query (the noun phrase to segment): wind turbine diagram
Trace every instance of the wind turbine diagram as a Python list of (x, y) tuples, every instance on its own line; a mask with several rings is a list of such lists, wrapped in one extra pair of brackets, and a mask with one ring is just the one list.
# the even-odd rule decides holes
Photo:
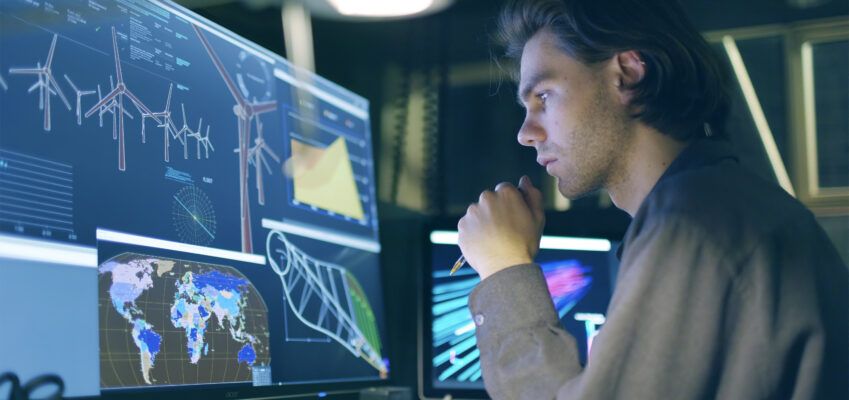
[[(234, 99), (236, 103), (233, 107), (233, 111), (238, 120), (239, 164), (241, 227), (242, 251), (248, 253), (252, 253), (252, 242), (250, 208), (248, 189), (249, 144), (251, 133), (251, 123), (254, 118), (258, 118), (262, 114), (277, 110), (277, 101), (271, 101), (259, 102), (255, 101), (251, 102), (243, 96), (205, 36), (197, 25), (191, 24)], [(264, 194), (260, 199), (260, 205), (264, 204)], [(257, 175), (256, 179), (261, 181), (261, 176)]]
[[(168, 93), (164, 110), (160, 112), (156, 112), (147, 114), (143, 113), (142, 116), (142, 137), (145, 137), (145, 126), (144, 122), (146, 118), (152, 118), (157, 121), (157, 127), (162, 128), (163, 129), (164, 153), (164, 162), (170, 162), (170, 139), (179, 139), (176, 128), (171, 117), (170, 105), (172, 96), (173, 82), (169, 87)], [(159, 118), (163, 118), (161, 122), (158, 122)]]
[[(117, 114), (119, 147), (118, 168), (121, 171), (126, 171), (126, 166), (124, 120), (124, 97), (128, 97), (131, 102), (142, 115), (152, 113), (130, 90), (124, 82), (121, 67), (121, 63), (118, 50), (115, 27), (113, 25), (112, 30), (112, 40), (116, 72), (117, 83), (114, 89), (104, 97), (85, 114), (86, 119), (92, 115), (113, 100), (117, 102), (112, 111)], [(158, 123), (162, 123), (157, 117), (152, 117)]]
[[(115, 99), (112, 99), (112, 101), (108, 102), (101, 107), (98, 113), (99, 119), (99, 125), (102, 129), (103, 125), (103, 115), (107, 113), (112, 114), (113, 123), (112, 136), (113, 140), (117, 140), (117, 116), (113, 110), (117, 107), (117, 103)], [(98, 102), (103, 99), (100, 84), (97, 85)], [(123, 114), (131, 119), (135, 118), (125, 109), (123, 109)], [(110, 91), (114, 89), (114, 84), (111, 74), (110, 77)]]
[(50, 95), (58, 95), (70, 111), (71, 107), (67, 99), (52, 74), (52, 62), (58, 37), (55, 33), (43, 68), (39, 60), (35, 68), (10, 68), (9, 74), (38, 75), (38, 80), (28, 90), (28, 94), (39, 88), (39, 109), (44, 110), (44, 131), (51, 131)]
[[(188, 144), (188, 137), (200, 136), (196, 131), (192, 131), (187, 122), (186, 114), (184, 104), (181, 103), (182, 114), (183, 118), (183, 125), (178, 131), (172, 124), (172, 128), (176, 131), (176, 138), (183, 144), (184, 154), (184, 159), (188, 159), (188, 152), (187, 148)], [(198, 132), (200, 131), (202, 122), (202, 117), (199, 121)]]
[(200, 146), (203, 145), (205, 152), (205, 158), (209, 159), (209, 150), (215, 151), (215, 150), (209, 138), (209, 133), (210, 127), (208, 124), (206, 132), (206, 135), (202, 137), (199, 136), (198, 141), (198, 159), (200, 159)]
[(188, 136), (196, 139), (197, 154), (197, 160), (201, 159), (201, 146), (203, 146), (205, 150), (205, 158), (209, 158), (209, 149), (212, 145), (209, 139), (209, 126), (207, 126), (206, 135), (204, 137), (202, 131), (200, 121), (199, 126), (197, 131), (191, 133)]
[(262, 176), (262, 167), (264, 166), (270, 176), (273, 172), (265, 158), (266, 154), (279, 164), (281, 159), (271, 150), (264, 140), (262, 133), (262, 125), (259, 119), (256, 119), (257, 137), (254, 141), (254, 145), (248, 150), (249, 164), (255, 166), (256, 184), (256, 188), (258, 192), (258, 200), (259, 204), (264, 205), (265, 203), (264, 190)]
[(71, 80), (66, 73), (64, 74), (64, 78), (76, 93), (76, 114), (78, 126), (82, 124), (81, 102), (81, 98), (84, 96), (97, 93), (96, 91), (92, 90), (86, 90), (88, 91), (80, 90)]
[(287, 302), (293, 314), (304, 324), (336, 341), (356, 357), (364, 359), (384, 377), (389, 371), (381, 355), (381, 343), (374, 315), (364, 291), (354, 276), (344, 267), (310, 257), (290, 242), (282, 231), (271, 230), (267, 237), (266, 246), (268, 258), (273, 269), (280, 277)]

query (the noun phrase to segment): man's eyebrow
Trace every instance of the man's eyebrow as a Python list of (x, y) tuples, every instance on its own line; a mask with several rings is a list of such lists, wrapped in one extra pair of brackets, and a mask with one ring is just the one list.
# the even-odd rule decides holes
[(520, 105), (524, 106), (524, 100), (528, 98), (531, 92), (540, 82), (551, 79), (555, 76), (554, 72), (550, 70), (544, 70), (542, 71), (538, 71), (531, 75), (531, 77), (526, 80), (524, 85), (520, 87), (517, 93), (517, 101)]

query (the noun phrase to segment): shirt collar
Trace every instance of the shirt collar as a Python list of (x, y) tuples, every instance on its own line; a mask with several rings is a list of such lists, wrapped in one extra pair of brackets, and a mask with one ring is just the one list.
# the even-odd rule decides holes
[[(675, 159), (661, 176), (653, 188), (643, 201), (634, 219), (638, 219), (644, 211), (643, 209), (645, 205), (654, 194), (657, 187), (665, 180), (673, 176), (686, 171), (698, 169), (707, 166), (716, 164), (724, 160), (729, 159), (739, 163), (738, 157), (733, 152), (730, 142), (723, 139), (716, 139), (700, 138), (689, 144)], [(616, 251), (616, 256), (620, 261), (626, 244), (624, 239)], [(625, 239), (629, 236), (626, 232)]]

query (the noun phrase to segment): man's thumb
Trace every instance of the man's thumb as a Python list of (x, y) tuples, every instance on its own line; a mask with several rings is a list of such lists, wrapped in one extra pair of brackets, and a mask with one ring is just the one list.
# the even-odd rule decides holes
[(526, 203), (531, 210), (536, 220), (540, 223), (544, 218), (544, 210), (542, 194), (531, 182), (530, 178), (526, 174), (520, 178), (519, 185), (518, 186), (523, 196)]

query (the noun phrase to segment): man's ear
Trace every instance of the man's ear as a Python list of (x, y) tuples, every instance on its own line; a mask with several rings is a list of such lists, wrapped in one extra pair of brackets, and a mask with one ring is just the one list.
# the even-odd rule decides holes
[(646, 66), (639, 53), (633, 50), (617, 53), (614, 57), (617, 67), (617, 81), (615, 84), (620, 92), (620, 99), (624, 105), (629, 104), (633, 95), (632, 88), (644, 78), (646, 70)]

